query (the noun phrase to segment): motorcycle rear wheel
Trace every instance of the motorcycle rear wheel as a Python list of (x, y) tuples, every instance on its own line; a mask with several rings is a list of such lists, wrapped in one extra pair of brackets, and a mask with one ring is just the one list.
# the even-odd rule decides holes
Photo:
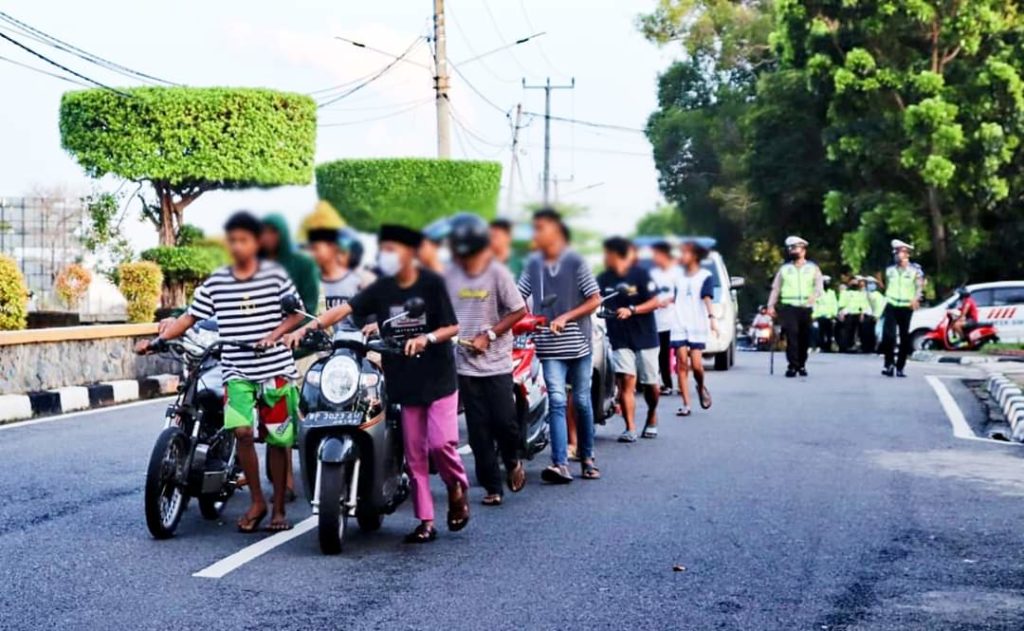
[(347, 473), (345, 465), (323, 463), (321, 470), (321, 476), (318, 523), (318, 535), (321, 552), (327, 555), (339, 554), (342, 550), (344, 538), (347, 529), (348, 511), (341, 506), (341, 499), (347, 495), (348, 485)]
[(173, 535), (184, 511), (188, 498), (181, 483), (184, 478), (184, 467), (188, 457), (188, 438), (178, 427), (167, 427), (158, 437), (152, 451), (147, 471), (145, 487), (145, 516), (148, 529), (155, 539), (167, 539)]

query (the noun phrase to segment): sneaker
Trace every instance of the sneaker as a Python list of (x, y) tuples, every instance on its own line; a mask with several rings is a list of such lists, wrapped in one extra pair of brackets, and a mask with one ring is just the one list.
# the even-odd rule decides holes
[(674, 391), (672, 387), (662, 386), (660, 389), (660, 395), (664, 396), (668, 396), (672, 394), (673, 394)]
[(890, 366), (885, 366), (881, 372), (881, 374), (887, 377), (893, 377), (895, 369), (894, 366), (888, 365)]
[(803, 377), (807, 377), (808, 373), (805, 367), (800, 367), (797, 372), (799, 376)]
[(625, 430), (618, 437), (617, 441), (621, 443), (633, 443), (637, 442), (637, 438), (635, 433)]
[(792, 368), (788, 368), (785, 373), (785, 377), (790, 378), (795, 378), (797, 374), (796, 370)]
[(691, 409), (687, 406), (682, 406), (677, 409), (676, 416), (682, 417), (691, 416)]
[(897, 378), (906, 378), (907, 376), (903, 369), (897, 369), (896, 374)]
[(573, 482), (573, 477), (566, 465), (552, 465), (542, 470), (541, 477), (543, 481), (552, 484), (567, 484)]

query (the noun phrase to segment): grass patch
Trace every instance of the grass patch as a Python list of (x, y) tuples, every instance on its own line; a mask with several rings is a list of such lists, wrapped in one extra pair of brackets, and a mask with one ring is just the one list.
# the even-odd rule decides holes
[(979, 351), (984, 354), (995, 355), (1013, 355), (1024, 354), (1024, 344), (1016, 343), (988, 343)]

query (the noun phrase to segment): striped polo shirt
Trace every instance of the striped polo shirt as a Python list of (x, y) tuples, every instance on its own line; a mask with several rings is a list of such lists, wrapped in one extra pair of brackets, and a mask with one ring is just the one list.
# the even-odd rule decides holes
[[(221, 339), (254, 344), (264, 338), (280, 325), (286, 316), (280, 304), (285, 296), (298, 294), (285, 269), (276, 263), (262, 260), (255, 274), (246, 280), (236, 278), (230, 266), (222, 267), (211, 274), (195, 291), (188, 313), (199, 320), (216, 319)], [(221, 367), (225, 380), (242, 379), (257, 382), (279, 376), (294, 378), (298, 377), (291, 351), (280, 344), (259, 353), (227, 345), (222, 348)]]

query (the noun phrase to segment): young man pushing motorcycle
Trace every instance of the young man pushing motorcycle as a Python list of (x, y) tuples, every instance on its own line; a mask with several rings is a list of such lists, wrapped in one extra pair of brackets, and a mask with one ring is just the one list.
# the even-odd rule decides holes
[[(286, 530), (292, 528), (285, 515), (286, 483), (286, 449), (294, 443), (299, 395), (293, 382), (298, 376), (292, 353), (284, 346), (274, 344), (302, 321), (302, 315), (285, 315), (281, 307), (282, 299), (298, 294), (285, 269), (279, 264), (258, 258), (261, 222), (248, 212), (238, 212), (230, 217), (224, 227), (232, 263), (215, 271), (195, 290), (192, 303), (186, 313), (175, 319), (161, 322), (158, 341), (179, 338), (198, 321), (216, 318), (221, 339), (242, 345), (225, 345), (220, 359), (227, 399), (224, 411), (224, 428), (235, 433), (239, 461), (248, 481), (252, 503), (249, 509), (237, 522), (239, 532), (253, 533), (269, 512), (260, 484), (259, 463), (254, 443), (257, 407), (266, 410), (275, 427), (265, 428), (269, 460), (273, 481), (273, 512), (269, 530)], [(136, 345), (136, 353), (146, 353), (153, 341), (143, 340)]]
[[(389, 337), (402, 340), (404, 355), (384, 355), (383, 366), (389, 402), (401, 405), (403, 436), (406, 460), (411, 475), (414, 510), (421, 523), (404, 539), (408, 543), (425, 543), (435, 540), (434, 511), (429, 484), (429, 465), (432, 457), (449, 492), (448, 528), (452, 531), (462, 530), (469, 522), (468, 479), (458, 451), (458, 395), (454, 353), (450, 342), (458, 334), (459, 328), (443, 279), (435, 273), (416, 264), (416, 253), (423, 240), (422, 233), (403, 226), (383, 225), (379, 233), (380, 252), (378, 262), (381, 277), (345, 304), (335, 306), (286, 338), (288, 346), (297, 347), (307, 330), (330, 326), (353, 314), (359, 317), (375, 315), (379, 323), (389, 322)], [(408, 315), (403, 305), (412, 298), (422, 299), (426, 306), (423, 313), (415, 317)]]

